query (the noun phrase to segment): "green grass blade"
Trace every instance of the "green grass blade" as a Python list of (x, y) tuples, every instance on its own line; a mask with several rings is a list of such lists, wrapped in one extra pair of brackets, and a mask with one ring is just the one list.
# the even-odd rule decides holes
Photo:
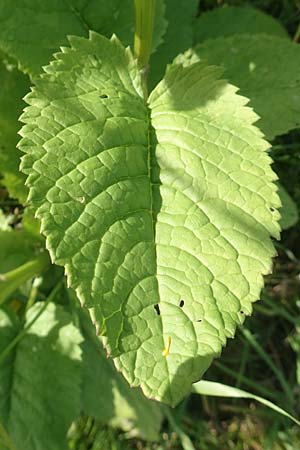
[(300, 426), (300, 421), (289, 413), (272, 402), (264, 398), (234, 387), (220, 383), (203, 380), (193, 385), (193, 392), (202, 395), (221, 397), (236, 398), (246, 398), (255, 400), (260, 403), (264, 405), (278, 413), (288, 418)]

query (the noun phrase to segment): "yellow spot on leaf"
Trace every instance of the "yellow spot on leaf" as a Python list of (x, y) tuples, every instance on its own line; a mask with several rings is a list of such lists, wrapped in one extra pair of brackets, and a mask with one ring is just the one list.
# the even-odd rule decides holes
[(165, 348), (162, 353), (163, 356), (166, 357), (168, 356), (170, 352), (171, 338), (172, 337), (168, 336), (167, 341), (166, 347)]

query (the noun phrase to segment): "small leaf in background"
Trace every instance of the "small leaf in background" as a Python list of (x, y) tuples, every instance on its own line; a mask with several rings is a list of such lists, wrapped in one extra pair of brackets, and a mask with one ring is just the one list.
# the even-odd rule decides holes
[(274, 36), (260, 34), (256, 35), (239, 35), (209, 40), (188, 51), (176, 59), (180, 63), (193, 63), (202, 60), (214, 65), (218, 65), (224, 67), (224, 77), (240, 89), (239, 93), (250, 99), (250, 105), (261, 118), (256, 124), (264, 133), (269, 140), (290, 130), (300, 127), (300, 78), (299, 74), (300, 58), (300, 46), (286, 39)]
[[(167, 64), (171, 63), (175, 56), (191, 47), (193, 43), (193, 26), (198, 7), (198, 0), (166, 0), (166, 18), (168, 23), (166, 32), (163, 38), (163, 42), (152, 55), (150, 59), (149, 80), (149, 85), (151, 89), (161, 80), (165, 72)], [(177, 37), (180, 33), (180, 39)]]
[(0, 183), (5, 185), (11, 197), (16, 198), (21, 202), (25, 202), (27, 195), (27, 189), (24, 184), (25, 182), (25, 177), (19, 170), (21, 152), (16, 148), (19, 138), (18, 133), (20, 126), (18, 119), (25, 105), (22, 99), (29, 90), (30, 86), (28, 77), (19, 72), (13, 65), (5, 61), (4, 57), (0, 62), (0, 82), (1, 86), (0, 95), (0, 173), (3, 177)]
[(162, 420), (161, 408), (159, 404), (144, 397), (140, 389), (136, 388), (131, 388), (122, 375), (117, 372), (111, 360), (107, 358), (101, 340), (95, 334), (95, 329), (89, 317), (81, 311), (80, 318), (81, 316), (82, 332), (84, 337), (83, 350), (83, 409), (84, 413), (89, 415), (113, 426), (122, 428), (125, 431), (129, 431), (131, 436), (139, 436), (145, 439), (152, 441), (157, 439)]
[(253, 123), (257, 120), (256, 114), (245, 106), (249, 100), (236, 94), (236, 88), (220, 79), (220, 69), (199, 63), (186, 67), (175, 65), (168, 70), (165, 78), (150, 95), (147, 105), (142, 96), (138, 69), (129, 49), (125, 49), (116, 38), (109, 40), (93, 32), (88, 39), (71, 37), (71, 47), (56, 55), (56, 61), (46, 68), (43, 76), (36, 79), (36, 86), (26, 99), (29, 105), (22, 117), (23, 123), (21, 148), (25, 153), (22, 168), (27, 175), (31, 202), (35, 208), (52, 257), (57, 264), (65, 266), (69, 281), (84, 305), (93, 309), (96, 325), (105, 327), (107, 348), (117, 367), (132, 386), (141, 386), (147, 396), (175, 405), (190, 391), (191, 383), (200, 378), (215, 357), (219, 355), (227, 337), (233, 337), (236, 328), (252, 310), (252, 303), (258, 299), (263, 282), (262, 275), (270, 272), (274, 248), (270, 237), (279, 235), (277, 208), (280, 204), (273, 181), (277, 178), (270, 166), (271, 160), (266, 151), (270, 147)]
[[(9, 434), (13, 443), (18, 450), (51, 450), (55, 449), (64, 450), (68, 449), (66, 434), (71, 422), (80, 414), (81, 384), (81, 346), (82, 338), (79, 332), (72, 323), (71, 316), (61, 307), (50, 303), (47, 308), (35, 322), (5, 360), (1, 361), (0, 366), (1, 375), (0, 384), (0, 420)], [(5, 310), (0, 310), (0, 321), (1, 347), (5, 348), (17, 333), (15, 322), (7, 314)], [(29, 310), (25, 326), (34, 318), (43, 304), (37, 304)]]
[(212, 39), (220, 37), (227, 37), (232, 35), (245, 33), (250, 34), (254, 34), (263, 33), (278, 36), (284, 38), (288, 38), (289, 36), (287, 32), (280, 22), (271, 16), (257, 9), (246, 6), (238, 7), (225, 5), (225, 6), (213, 9), (213, 10), (202, 13), (199, 18), (195, 21), (194, 32), (194, 45), (203, 42), (208, 39)]
[(278, 194), (281, 200), (282, 206), (279, 210), (280, 214), (281, 214), (281, 218), (279, 222), (280, 225), (283, 230), (287, 229), (293, 226), (297, 223), (299, 219), (299, 215), (298, 211), (297, 206), (294, 201), (284, 187), (278, 182)]
[[(42, 66), (48, 63), (54, 53), (62, 46), (67, 44), (67, 35), (88, 36), (89, 30), (97, 31), (109, 37), (114, 33), (124, 40), (124, 45), (133, 44), (134, 15), (133, 0), (92, 0), (88, 1), (76, 0), (63, 1), (59, 0), (19, 0), (17, 6), (9, 0), (0, 0), (0, 49), (19, 62), (20, 69), (31, 76), (35, 76), (41, 72)], [(154, 28), (154, 48), (161, 43), (167, 24), (164, 18), (164, 0), (157, 0), (157, 10)]]

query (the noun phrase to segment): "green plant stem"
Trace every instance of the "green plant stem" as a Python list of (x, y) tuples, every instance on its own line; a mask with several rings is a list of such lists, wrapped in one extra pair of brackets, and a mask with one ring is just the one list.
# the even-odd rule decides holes
[(10, 343), (4, 350), (0, 355), (0, 365), (2, 362), (19, 342), (20, 342), (32, 326), (45, 310), (50, 302), (53, 300), (59, 290), (60, 290), (62, 286), (62, 282), (61, 280), (54, 288), (49, 295), (47, 299), (43, 303), (43, 305), (36, 315), (33, 318), (18, 334)]
[(147, 77), (149, 69), (149, 60), (151, 52), (155, 10), (156, 0), (134, 0), (135, 6), (135, 25), (134, 48), (134, 54), (137, 59), (138, 67), (140, 71), (144, 98), (146, 100), (148, 96)]
[(45, 268), (49, 266), (50, 262), (48, 252), (42, 252), (36, 259), (29, 261), (17, 268), (5, 274), (1, 275), (0, 282), (0, 305), (19, 287), (31, 278), (41, 273)]

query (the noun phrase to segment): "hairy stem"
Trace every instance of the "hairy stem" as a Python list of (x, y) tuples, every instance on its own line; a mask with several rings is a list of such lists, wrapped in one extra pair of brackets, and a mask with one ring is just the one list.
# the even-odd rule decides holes
[(135, 25), (134, 48), (134, 54), (137, 60), (141, 75), (144, 98), (146, 100), (148, 96), (147, 79), (149, 68), (149, 60), (151, 52), (154, 21), (155, 9), (156, 0), (135, 0)]

